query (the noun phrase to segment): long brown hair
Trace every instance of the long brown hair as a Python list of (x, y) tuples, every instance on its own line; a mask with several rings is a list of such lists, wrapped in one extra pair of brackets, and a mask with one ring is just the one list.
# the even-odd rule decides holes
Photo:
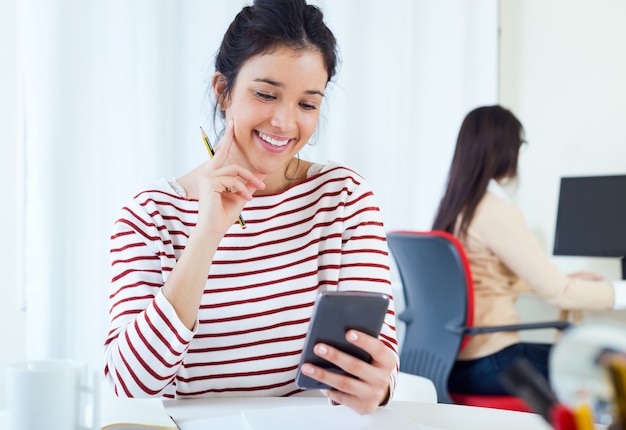
[(523, 126), (511, 111), (498, 105), (476, 108), (467, 114), (461, 126), (457, 140), (455, 151), (449, 172), (447, 186), (433, 224), (433, 229), (446, 231), (453, 234), (459, 214), (461, 218), (458, 236), (464, 236), (474, 215), (476, 208), (486, 191), (490, 180), (507, 178), (514, 179), (517, 175), (517, 169), (519, 150), (523, 142)]

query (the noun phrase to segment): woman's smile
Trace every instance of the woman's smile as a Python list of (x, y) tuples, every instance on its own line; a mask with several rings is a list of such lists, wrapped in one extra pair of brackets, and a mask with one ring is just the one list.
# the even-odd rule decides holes
[(259, 131), (255, 131), (258, 137), (261, 144), (266, 150), (277, 153), (282, 152), (288, 149), (288, 145), (296, 140), (292, 138), (281, 137), (277, 136), (271, 136)]

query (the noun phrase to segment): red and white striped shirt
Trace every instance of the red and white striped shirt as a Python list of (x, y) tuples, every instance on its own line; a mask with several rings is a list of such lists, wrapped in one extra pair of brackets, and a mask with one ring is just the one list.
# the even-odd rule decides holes
[[(214, 257), (198, 313), (195, 331), (190, 331), (183, 324), (161, 290), (184, 248), (197, 219), (199, 201), (182, 196), (164, 179), (136, 196), (122, 209), (111, 236), (112, 281), (110, 292), (110, 324), (105, 346), (105, 375), (119, 396), (137, 397), (156, 396), (175, 398), (202, 396), (287, 396), (300, 392), (294, 381), (314, 301), (321, 290), (358, 290), (391, 293), (389, 258), (384, 227), (372, 190), (358, 173), (336, 164), (321, 166), (306, 179), (278, 194), (257, 196), (241, 212), (248, 227), (244, 230), (235, 222), (223, 238)], [(380, 337), (398, 360), (393, 300), (388, 310)], [(393, 391), (398, 367), (391, 377)]]

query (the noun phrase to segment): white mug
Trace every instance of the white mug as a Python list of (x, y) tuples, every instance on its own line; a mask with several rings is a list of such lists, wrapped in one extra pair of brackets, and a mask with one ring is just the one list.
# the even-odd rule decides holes
[[(93, 386), (86, 385), (87, 365), (76, 361), (75, 360), (44, 360), (28, 361), (11, 364), (6, 368), (7, 405), (9, 421), (11, 430), (94, 430), (100, 428), (99, 416), (100, 404), (98, 379), (94, 377)], [(92, 412), (89, 420), (91, 424), (87, 425), (89, 410)]]

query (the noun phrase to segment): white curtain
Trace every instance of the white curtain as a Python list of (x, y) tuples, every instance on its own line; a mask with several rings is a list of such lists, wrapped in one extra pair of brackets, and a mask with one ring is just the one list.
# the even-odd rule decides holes
[[(211, 110), (205, 94), (212, 71), (213, 57), (228, 23), (247, 1), (169, 0), (23, 0), (19, 2), (22, 143), (24, 179), (22, 272), (26, 311), (27, 358), (70, 357), (86, 361), (95, 370), (100, 370), (102, 345), (107, 325), (107, 301), (109, 277), (108, 237), (114, 220), (124, 201), (142, 186), (160, 177), (177, 177), (207, 158), (199, 133), (199, 125), (211, 130)], [(377, 193), (387, 228), (429, 228), (441, 192), (461, 119), (468, 110), (478, 105), (497, 102), (498, 15), (497, 0), (340, 0), (318, 1), (338, 39), (342, 61), (336, 83), (330, 87), (317, 139), (301, 156), (318, 161), (337, 160), (354, 167), (366, 176)]]

